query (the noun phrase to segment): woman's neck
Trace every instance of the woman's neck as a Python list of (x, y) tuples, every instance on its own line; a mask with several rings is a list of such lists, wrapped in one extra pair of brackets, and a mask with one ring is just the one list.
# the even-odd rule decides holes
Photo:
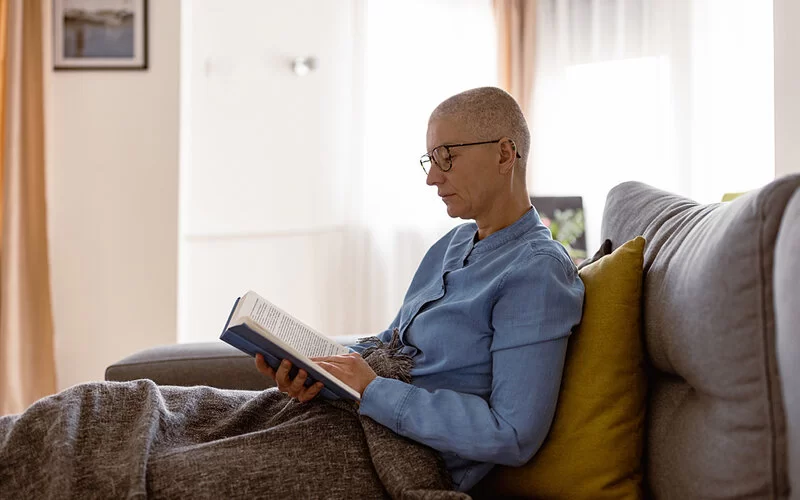
[(477, 240), (481, 240), (498, 231), (511, 225), (522, 217), (531, 207), (530, 199), (526, 196), (524, 197), (516, 196), (510, 199), (505, 205), (497, 204), (494, 205), (495, 210), (485, 216), (476, 218), (475, 221), (478, 226)]

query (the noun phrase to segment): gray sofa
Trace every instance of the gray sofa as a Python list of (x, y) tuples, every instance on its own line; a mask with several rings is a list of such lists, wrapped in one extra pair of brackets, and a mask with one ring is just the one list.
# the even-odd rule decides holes
[[(145, 378), (152, 380), (160, 385), (195, 386), (202, 385), (224, 389), (261, 390), (275, 386), (272, 380), (258, 372), (252, 358), (222, 341), (216, 342), (190, 343), (155, 347), (133, 354), (106, 368), (105, 379), (111, 381), (125, 381)], [(355, 344), (360, 336), (348, 336), (333, 337), (343, 345)]]
[[(614, 248), (641, 233), (646, 239), (643, 308), (643, 334), (647, 351), (649, 388), (645, 475), (649, 495), (658, 498), (800, 498), (800, 175), (787, 176), (731, 202), (704, 205), (633, 181), (616, 186), (608, 195), (603, 220), (603, 238), (611, 238)], [(258, 390), (270, 385), (255, 369), (252, 360), (221, 342), (160, 347), (137, 353), (107, 368), (106, 380), (151, 379), (160, 384), (196, 385)]]

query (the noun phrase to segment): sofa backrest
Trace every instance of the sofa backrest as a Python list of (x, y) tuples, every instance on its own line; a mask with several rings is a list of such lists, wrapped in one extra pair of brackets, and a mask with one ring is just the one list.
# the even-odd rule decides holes
[(784, 400), (789, 480), (792, 498), (800, 498), (800, 190), (796, 190), (790, 201), (783, 216), (776, 245), (774, 277), (775, 283), (774, 298), (776, 318), (777, 352)]
[[(612, 241), (614, 248), (640, 234), (646, 238), (643, 297), (643, 332), (649, 367), (649, 391), (646, 452), (648, 488), (658, 498), (736, 498), (740, 497), (781, 498), (788, 496), (790, 478), (787, 445), (787, 420), (791, 431), (797, 433), (797, 401), (784, 397), (784, 391), (796, 391), (800, 383), (796, 350), (791, 370), (779, 365), (776, 343), (798, 346), (797, 311), (789, 318), (787, 309), (800, 308), (798, 279), (776, 282), (776, 247), (783, 220), (800, 219), (800, 175), (787, 176), (731, 202), (706, 205), (632, 181), (614, 187), (607, 197), (601, 236)], [(797, 268), (797, 231), (777, 258), (780, 266)]]

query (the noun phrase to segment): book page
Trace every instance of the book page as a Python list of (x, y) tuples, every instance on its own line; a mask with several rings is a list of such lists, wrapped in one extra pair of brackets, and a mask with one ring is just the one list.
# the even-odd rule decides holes
[(249, 292), (242, 298), (244, 302), (237, 317), (248, 316), (263, 328), (307, 357), (328, 356), (340, 354), (346, 354), (350, 351), (345, 347), (333, 341), (301, 322), (254, 292)]

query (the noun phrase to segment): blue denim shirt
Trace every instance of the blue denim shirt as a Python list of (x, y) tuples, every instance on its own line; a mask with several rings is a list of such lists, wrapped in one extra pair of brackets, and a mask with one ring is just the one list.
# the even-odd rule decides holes
[[(476, 223), (460, 224), (432, 246), (423, 259), (409, 287), (402, 306), (393, 323), (378, 337), (388, 342), (395, 327), (400, 331), (404, 351), (415, 358), (411, 384), (378, 376), (363, 392), (359, 411), (404, 436), (440, 450), (457, 490), (468, 491), (496, 464), (518, 466), (526, 463), (538, 450), (549, 429), (558, 397), (568, 337), (572, 327), (581, 321), (584, 288), (575, 267), (562, 245), (553, 239), (533, 208), (513, 224), (475, 243)], [(365, 345), (357, 344), (349, 347), (360, 353)]]

